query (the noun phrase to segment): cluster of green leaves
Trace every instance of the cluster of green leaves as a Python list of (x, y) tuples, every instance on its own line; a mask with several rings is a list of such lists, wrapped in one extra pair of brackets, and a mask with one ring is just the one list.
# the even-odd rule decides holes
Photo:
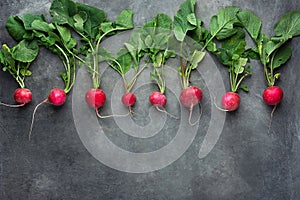
[(264, 71), (266, 78), (268, 86), (274, 86), (276, 79), (280, 78), (280, 73), (275, 73), (274, 71), (281, 66), (287, 62), (291, 56), (292, 51), (290, 47), (287, 45), (287, 41), (295, 37), (300, 35), (300, 11), (292, 11), (285, 14), (275, 23), (274, 30), (274, 36), (271, 37), (261, 32), (262, 23), (260, 18), (251, 12), (249, 11), (243, 11), (238, 13), (238, 17), (241, 22), (251, 37), (255, 42), (257, 46), (256, 51), (259, 56), (260, 60), (264, 67)]
[[(182, 78), (182, 82), (183, 88), (188, 87), (189, 83), (189, 79), (191, 71), (197, 68), (199, 63), (201, 62), (205, 55), (205, 50), (209, 51), (216, 54), (220, 54), (221, 49), (218, 49), (216, 44), (214, 40), (227, 40), (227, 44), (229, 43), (229, 39), (238, 33), (240, 31), (236, 27), (241, 25), (241, 24), (236, 15), (240, 10), (240, 8), (235, 6), (230, 6), (225, 8), (219, 9), (217, 15), (213, 16), (210, 21), (210, 30), (206, 30), (202, 25), (201, 19), (197, 18), (195, 14), (195, 8), (196, 0), (186, 0), (181, 6), (179, 10), (174, 17), (174, 32), (176, 39), (181, 43), (180, 56), (181, 54), (180, 62), (179, 73)], [(190, 37), (200, 44), (201, 48), (191, 48), (188, 55), (183, 48), (184, 46), (184, 42), (188, 43), (186, 38)], [(230, 63), (235, 66), (241, 64), (240, 59), (235, 56), (232, 60), (234, 59), (236, 61)], [(231, 48), (235, 47), (228, 45), (224, 45), (222, 51), (224, 51), (226, 47)], [(238, 71), (241, 72), (240, 66)], [(230, 70), (234, 72), (238, 70), (236, 70)]]
[[(7, 29), (10, 34), (16, 41), (20, 41), (21, 44), (23, 40), (27, 43), (35, 45), (34, 46), (35, 53), (38, 53), (38, 45), (42, 45), (60, 57), (62, 61), (64, 66), (64, 71), (60, 74), (65, 83), (65, 92), (68, 93), (71, 89), (74, 84), (75, 80), (76, 68), (76, 61), (75, 59), (78, 52), (76, 48), (77, 42), (75, 38), (72, 35), (70, 30), (63, 26), (61, 26), (55, 23), (48, 23), (44, 15), (38, 14), (33, 14), (27, 13), (22, 16), (10, 16), (7, 21), (6, 26)], [(22, 48), (20, 54), (26, 54), (26, 49)]]
[(164, 73), (164, 65), (167, 59), (176, 55), (173, 52), (169, 50), (168, 46), (171, 35), (171, 32), (173, 25), (172, 19), (168, 15), (162, 14), (158, 14), (155, 18), (145, 24), (142, 29), (142, 37), (144, 41), (145, 45), (144, 51), (148, 58), (148, 62), (152, 63), (153, 69), (150, 73), (150, 79), (156, 83), (162, 95), (165, 91), (166, 87), (166, 83)]
[(221, 42), (221, 47), (214, 52), (219, 60), (223, 65), (228, 66), (228, 68), (231, 90), (232, 92), (236, 92), (240, 88), (247, 92), (250, 91), (242, 82), (245, 77), (251, 75), (250, 66), (246, 66), (249, 60), (249, 52), (253, 50), (246, 49), (245, 33), (241, 27), (235, 29), (237, 32), (232, 36), (226, 39)]
[(5, 44), (2, 45), (2, 48), (0, 52), (0, 62), (2, 65), (2, 70), (5, 71), (9, 72), (17, 82), (21, 88), (25, 88), (25, 77), (29, 76), (32, 74), (29, 68), (32, 62), (34, 61), (38, 54), (39, 48), (36, 42), (35, 41), (29, 42), (25, 40), (21, 40), (18, 44), (11, 48), (10, 48)]
[(121, 31), (127, 30), (133, 28), (133, 24), (132, 17), (133, 13), (132, 10), (123, 10), (114, 22), (110, 21), (106, 16), (105, 12), (101, 9), (69, 0), (54, 0), (50, 8), (50, 13), (53, 18), (51, 22), (61, 25), (66, 25), (72, 28), (81, 38), (83, 44), (80, 48), (80, 53), (85, 56), (86, 56), (85, 63), (91, 74), (94, 88), (100, 88), (100, 77), (98, 73), (99, 66), (99, 62), (101, 61), (99, 49), (100, 44), (103, 38), (117, 33)]
[[(154, 70), (150, 74), (151, 79), (159, 86), (160, 92), (164, 93), (166, 87), (165, 83), (163, 66), (166, 60), (167, 59), (174, 55), (172, 52), (168, 51), (168, 43), (170, 36), (173, 22), (169, 16), (164, 14), (158, 14), (155, 18), (144, 24), (143, 27), (136, 29), (132, 32), (128, 41), (124, 44), (125, 48), (121, 48), (118, 52), (116, 56), (113, 56), (112, 53), (104, 49), (101, 49), (102, 53), (102, 58), (107, 61), (109, 61), (110, 66), (118, 72), (122, 76), (124, 84), (125, 90), (127, 93), (131, 90), (138, 76), (142, 71), (144, 67), (140, 68), (141, 59), (147, 56), (146, 64), (151, 62)], [(130, 82), (125, 79), (125, 75), (131, 68), (135, 70), (135, 74)]]

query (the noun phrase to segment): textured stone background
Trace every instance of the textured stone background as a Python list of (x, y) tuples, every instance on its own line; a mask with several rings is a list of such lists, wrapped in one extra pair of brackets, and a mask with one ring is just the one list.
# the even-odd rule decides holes
[[(199, 143), (204, 138), (201, 134), (197, 136), (187, 152), (171, 165), (158, 171), (142, 174), (133, 174), (117, 171), (104, 165), (97, 160), (86, 150), (76, 132), (73, 120), (71, 93), (66, 104), (60, 108), (54, 108), (48, 105), (42, 106), (37, 114), (32, 141), (28, 141), (27, 134), (30, 124), (32, 110), (35, 104), (44, 99), (51, 88), (63, 86), (58, 73), (60, 69), (54, 66), (49, 69), (49, 63), (58, 63), (55, 56), (42, 49), (39, 58), (31, 67), (34, 76), (27, 79), (27, 84), (34, 94), (34, 101), (23, 109), (11, 109), (4, 107), (0, 107), (0, 199), (116, 199), (161, 199), (242, 200), (300, 200), (300, 154), (299, 107), (297, 103), (300, 97), (297, 87), (300, 86), (299, 73), (300, 38), (295, 38), (291, 43), (293, 50), (293, 55), (290, 61), (281, 69), (282, 75), (280, 83), (285, 93), (284, 100), (275, 112), (271, 132), (267, 134), (270, 113), (272, 108), (262, 103), (261, 94), (265, 86), (261, 65), (253, 61), (253, 77), (245, 81), (252, 91), (248, 94), (241, 93), (242, 103), (238, 111), (227, 115), (225, 125), (220, 139), (211, 153), (203, 159), (198, 159)], [(210, 17), (216, 13), (217, 9), (230, 5), (236, 5), (242, 8), (251, 10), (263, 19), (263, 31), (271, 35), (273, 25), (283, 13), (296, 9), (300, 10), (300, 2), (291, 0), (264, 0), (260, 1), (248, 0), (198, 0), (197, 15), (207, 24)], [(154, 17), (157, 13), (162, 12), (173, 16), (183, 1), (175, 0), (125, 0), (103, 1), (83, 0), (82, 2), (104, 9), (110, 19), (114, 19), (120, 11), (126, 8), (132, 8), (134, 12), (134, 25), (140, 25)], [(8, 15), (20, 15), (26, 12), (42, 13), (48, 16), (47, 12), (51, 3), (45, 0), (36, 1), (30, 0), (19, 1), (15, 0), (1, 0), (0, 5), (0, 43), (14, 44), (5, 29), (4, 25)], [(17, 86), (11, 77), (0, 71), (0, 98), (2, 102), (13, 102), (11, 95)], [(227, 74), (223, 66), (219, 65), (220, 70), (224, 78), (224, 83), (229, 90)], [(112, 122), (106, 126), (108, 132), (115, 129)], [(112, 79), (105, 79), (107, 85), (115, 84)], [(204, 118), (201, 127), (205, 129), (204, 121), (208, 119)], [(119, 144), (126, 148), (131, 144)]]

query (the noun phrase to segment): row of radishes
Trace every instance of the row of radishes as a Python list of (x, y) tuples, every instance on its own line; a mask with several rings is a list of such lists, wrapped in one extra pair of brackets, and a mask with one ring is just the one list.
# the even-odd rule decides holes
[[(251, 12), (242, 10), (236, 7), (231, 7), (220, 9), (217, 15), (211, 18), (211, 30), (205, 30), (202, 26), (202, 21), (196, 17), (194, 10), (196, 2), (192, 0), (187, 0), (183, 3), (172, 21), (169, 16), (160, 13), (152, 20), (148, 22), (138, 31), (134, 33), (129, 41), (117, 56), (99, 46), (104, 38), (133, 28), (132, 10), (123, 10), (115, 21), (110, 21), (102, 10), (83, 4), (71, 1), (53, 0), (50, 10), (52, 18), (51, 23), (48, 23), (43, 15), (29, 14), (22, 16), (10, 16), (6, 24), (7, 30), (18, 43), (13, 49), (3, 45), (0, 54), (0, 61), (3, 70), (9, 72), (21, 86), (14, 92), (14, 98), (18, 105), (1, 104), (6, 106), (15, 107), (23, 106), (32, 100), (32, 92), (25, 87), (25, 78), (30, 75), (29, 66), (36, 57), (40, 45), (44, 46), (61, 58), (65, 71), (61, 74), (65, 84), (65, 89), (56, 88), (52, 89), (47, 98), (36, 106), (33, 113), (32, 124), (33, 126), (34, 115), (38, 107), (44, 103), (48, 102), (56, 106), (64, 105), (67, 96), (75, 82), (77, 62), (86, 66), (91, 76), (93, 87), (86, 92), (85, 99), (88, 105), (94, 108), (98, 116), (102, 118), (109, 117), (100, 115), (98, 111), (105, 103), (106, 99), (105, 93), (100, 87), (99, 62), (105, 61), (120, 74), (123, 80), (125, 93), (121, 99), (122, 103), (129, 108), (129, 112), (136, 101), (136, 97), (131, 91), (138, 76), (145, 69), (139, 66), (143, 57), (147, 57), (148, 64), (151, 63), (153, 71), (150, 76), (160, 89), (149, 95), (149, 102), (161, 111), (166, 112), (163, 108), (167, 102), (165, 94), (164, 65), (167, 59), (174, 57), (174, 49), (170, 48), (169, 44), (171, 40), (179, 47), (178, 52), (184, 52), (186, 38), (191, 37), (203, 47), (199, 49), (192, 49), (190, 55), (180, 54), (180, 66), (178, 70), (180, 76), (183, 89), (180, 95), (180, 101), (182, 105), (190, 109), (190, 116), (194, 106), (200, 103), (202, 96), (202, 91), (198, 87), (189, 85), (190, 73), (196, 68), (205, 55), (205, 49), (221, 59), (223, 64), (227, 62), (232, 64), (229, 69), (231, 80), (232, 91), (225, 94), (222, 98), (222, 105), (225, 111), (234, 111), (239, 107), (240, 99), (237, 90), (242, 87), (241, 82), (250, 73), (242, 74), (247, 71), (245, 66), (252, 56), (244, 55), (247, 50), (244, 45), (242, 54), (238, 55), (237, 52), (229, 52), (240, 50), (240, 46), (227, 46), (231, 38), (241, 29), (245, 29), (257, 44), (251, 51), (261, 60), (269, 87), (263, 91), (263, 100), (269, 105), (276, 105), (283, 99), (283, 93), (280, 87), (274, 86), (275, 80), (279, 78), (279, 73), (274, 74), (275, 69), (286, 62), (289, 58), (291, 53), (285, 44), (290, 38), (300, 35), (300, 24), (296, 19), (300, 17), (300, 12), (294, 11), (286, 14), (277, 22), (274, 29), (275, 35), (271, 37), (261, 33), (261, 20)], [(125, 80), (125, 75), (132, 67), (136, 73), (132, 81)], [(72, 31), (76, 32), (80, 38), (80, 42), (76, 41), (75, 37), (71, 34)], [(224, 52), (230, 56), (226, 60), (220, 55)], [(224, 47), (217, 48), (217, 42), (225, 43)], [(68, 8), (71, 4), (74, 9), (74, 13), (70, 13)], [(243, 43), (245, 38), (241, 37), (239, 40)], [(81, 44), (79, 51), (76, 47)], [(164, 30), (157, 33), (157, 29)], [(143, 43), (142, 48), (137, 46)], [(155, 45), (160, 45), (158, 50)], [(175, 31), (172, 37), (171, 31)], [(24, 57), (24, 51), (28, 56)]]

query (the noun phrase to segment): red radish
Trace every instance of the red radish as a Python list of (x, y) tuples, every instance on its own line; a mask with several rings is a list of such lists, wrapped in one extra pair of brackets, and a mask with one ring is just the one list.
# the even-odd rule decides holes
[(202, 100), (202, 92), (198, 87), (194, 86), (189, 86), (189, 87), (183, 90), (182, 91), (180, 95), (180, 101), (182, 105), (191, 109), (196, 105)]
[(228, 92), (223, 95), (222, 100), (221, 102), (224, 109), (226, 109), (226, 111), (233, 111), (237, 109), (238, 109), (238, 108), (240, 104), (240, 97), (237, 93), (233, 92)]
[(166, 104), (167, 100), (165, 95), (160, 92), (152, 92), (149, 97), (149, 100), (151, 104), (155, 106), (164, 107)]
[(66, 100), (66, 95), (65, 91), (59, 88), (55, 88), (51, 90), (48, 96), (48, 101), (52, 104), (56, 106), (60, 106), (64, 104)]
[(267, 88), (266, 88), (263, 93), (262, 96), (265, 103), (269, 105), (276, 105), (281, 102), (281, 101), (283, 97), (283, 93), (282, 89), (278, 86), (272, 86)]
[(122, 102), (125, 106), (129, 107), (133, 106), (136, 102), (136, 98), (135, 94), (131, 93), (132, 92), (129, 92), (125, 93), (122, 97)]
[(100, 89), (96, 89), (92, 88), (94, 89), (90, 89), (86, 92), (85, 99), (87, 104), (92, 107), (95, 108), (96, 115), (100, 118), (105, 119), (105, 118), (116, 117), (124, 117), (128, 116), (129, 112), (128, 114), (120, 115), (108, 115), (104, 116), (100, 115), (99, 111), (97, 110), (100, 108), (105, 104), (106, 100), (106, 95), (104, 91)]
[(32, 94), (30, 90), (26, 88), (17, 88), (14, 93), (14, 97), (15, 101), (19, 104), (26, 104), (30, 102), (31, 102), (32, 98)]
[(106, 100), (106, 96), (103, 90), (99, 89), (89, 89), (86, 93), (85, 99), (88, 105), (96, 109), (100, 108), (101, 107), (105, 104)]
[(191, 123), (191, 119), (193, 107), (198, 104), (199, 104), (202, 99), (202, 92), (198, 87), (194, 86), (190, 86), (182, 90), (182, 91), (180, 95), (180, 101), (182, 105), (189, 108), (190, 109), (189, 120), (189, 124), (192, 126), (196, 124), (199, 121), (200, 117), (199, 118), (195, 123)]

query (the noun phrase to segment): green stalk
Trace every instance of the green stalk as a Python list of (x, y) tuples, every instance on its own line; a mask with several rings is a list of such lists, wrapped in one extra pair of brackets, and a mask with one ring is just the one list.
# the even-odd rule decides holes
[(68, 93), (71, 89), (71, 69), (70, 62), (68, 57), (64, 51), (59, 45), (55, 44), (56, 48), (58, 48), (61, 52), (63, 56), (65, 59), (66, 63), (64, 62), (63, 62), (65, 67), (67, 76), (67, 80), (65, 86), (65, 90), (64, 88), (65, 93)]
[(17, 72), (16, 80), (22, 89), (23, 87), (24, 89), (25, 85), (24, 81), (20, 75), (20, 64), (18, 61)]
[[(100, 71), (99, 70), (99, 64), (98, 66), (99, 59), (98, 54), (100, 43), (103, 38), (110, 33), (114, 31), (116, 31), (127, 30), (124, 28), (116, 28), (102, 34), (97, 41), (95, 48), (96, 49), (92, 49), (93, 57), (94, 66), (93, 69), (93, 76), (92, 74), (93, 86), (95, 88), (99, 88), (100, 86), (100, 78), (96, 72)], [(91, 46), (91, 43), (90, 44)]]
[(127, 88), (127, 91), (130, 92), (134, 85), (137, 79), (137, 78), (140, 74), (147, 66), (147, 64), (146, 64), (142, 67), (144, 68), (142, 68), (138, 71), (137, 72), (134, 77), (133, 77), (131, 82), (129, 84)]

